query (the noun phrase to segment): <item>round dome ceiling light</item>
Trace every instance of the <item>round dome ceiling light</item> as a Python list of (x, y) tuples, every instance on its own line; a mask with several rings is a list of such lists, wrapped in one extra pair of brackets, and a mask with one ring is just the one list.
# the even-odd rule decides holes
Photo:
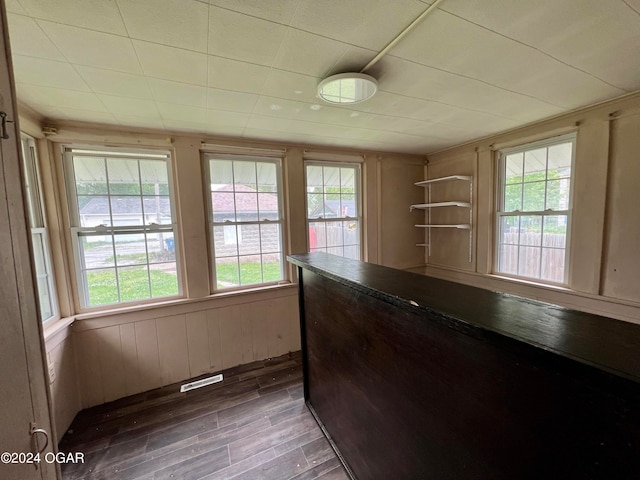
[(372, 76), (360, 73), (344, 73), (331, 76), (321, 81), (317, 88), (317, 96), (328, 103), (337, 104), (352, 104), (362, 102), (372, 97), (377, 92), (377, 81)]

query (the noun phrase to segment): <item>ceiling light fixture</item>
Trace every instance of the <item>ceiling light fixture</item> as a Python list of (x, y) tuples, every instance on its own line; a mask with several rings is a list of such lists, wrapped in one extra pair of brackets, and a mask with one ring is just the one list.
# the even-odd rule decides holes
[(378, 86), (377, 80), (373, 77), (364, 73), (376, 63), (403, 38), (421, 21), (429, 14), (436, 9), (443, 0), (435, 0), (432, 4), (398, 35), (382, 50), (358, 73), (343, 73), (330, 76), (324, 79), (318, 84), (317, 91), (317, 96), (328, 103), (337, 104), (353, 104), (365, 101), (370, 98), (377, 92)]
[(352, 104), (362, 102), (372, 97), (377, 92), (377, 80), (369, 75), (361, 73), (343, 73), (327, 77), (319, 83), (317, 91), (320, 98), (327, 102), (337, 104)]

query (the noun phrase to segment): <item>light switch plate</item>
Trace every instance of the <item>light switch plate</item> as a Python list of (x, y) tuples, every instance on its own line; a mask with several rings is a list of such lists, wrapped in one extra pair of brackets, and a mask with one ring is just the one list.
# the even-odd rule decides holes
[(50, 383), (53, 383), (55, 380), (55, 368), (53, 363), (49, 363), (48, 367), (49, 373), (49, 377)]

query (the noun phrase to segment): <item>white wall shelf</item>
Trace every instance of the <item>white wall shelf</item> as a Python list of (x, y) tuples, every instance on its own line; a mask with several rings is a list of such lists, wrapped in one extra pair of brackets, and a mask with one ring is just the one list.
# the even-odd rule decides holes
[[(417, 210), (427, 210), (427, 223), (414, 225), (417, 228), (424, 228), (428, 230), (426, 242), (417, 244), (416, 246), (424, 247), (428, 249), (428, 255), (431, 256), (431, 246), (432, 242), (431, 235), (432, 228), (449, 228), (469, 231), (469, 262), (472, 262), (472, 225), (473, 211), (472, 207), (473, 197), (473, 177), (464, 175), (451, 175), (417, 182), (413, 185), (428, 188), (428, 198), (427, 203), (410, 205), (410, 211)], [(469, 201), (455, 200), (432, 202), (431, 189), (432, 185), (437, 183), (449, 181), (465, 181), (469, 183)], [(469, 223), (459, 224), (432, 224), (432, 208), (437, 208), (439, 207), (456, 207), (469, 209)]]
[(448, 228), (467, 229), (471, 229), (471, 225), (469, 224), (443, 224), (439, 225), (437, 224), (433, 224), (425, 225), (427, 224), (423, 224), (421, 225), (415, 225), (415, 227), (420, 228)]
[(426, 180), (415, 183), (416, 186), (427, 186), (436, 183), (455, 180), (459, 180), (472, 181), (472, 176), (452, 175), (454, 176), (439, 177), (434, 179)]
[(447, 207), (451, 206), (471, 208), (471, 203), (469, 202), (447, 201), (449, 202), (443, 202), (431, 203), (411, 205), (410, 207), (410, 211), (417, 209), (425, 209), (439, 207)]

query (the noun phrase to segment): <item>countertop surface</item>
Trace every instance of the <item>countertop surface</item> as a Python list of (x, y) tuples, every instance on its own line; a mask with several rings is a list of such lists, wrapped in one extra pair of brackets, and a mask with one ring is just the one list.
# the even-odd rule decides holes
[(522, 342), (633, 381), (640, 383), (640, 325), (515, 296), (492, 291), (382, 266), (322, 253), (309, 253), (286, 257), (294, 264), (405, 309), (422, 311), (425, 315), (425, 321), (437, 321), (457, 330), (473, 335), (496, 339), (501, 336)]

